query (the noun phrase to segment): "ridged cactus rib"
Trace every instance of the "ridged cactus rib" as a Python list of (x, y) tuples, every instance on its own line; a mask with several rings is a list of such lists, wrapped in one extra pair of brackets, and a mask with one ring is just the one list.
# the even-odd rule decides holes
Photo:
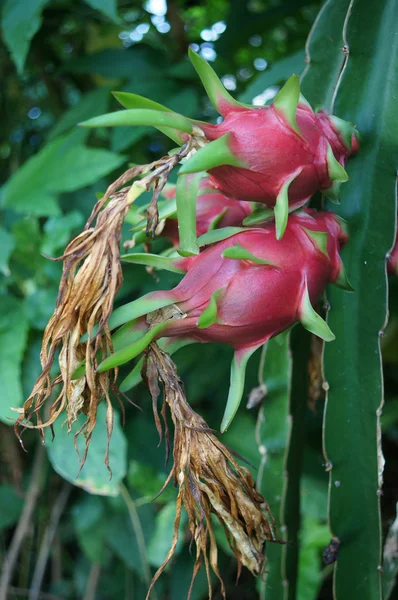
[[(380, 418), (383, 402), (383, 387), (380, 339), (387, 316), (387, 283), (385, 271), (385, 257), (393, 242), (396, 213), (396, 177), (398, 162), (396, 135), (396, 100), (398, 96), (398, 71), (397, 4), (395, 0), (359, 3), (339, 0), (328, 3), (316, 25), (309, 47), (310, 63), (302, 82), (302, 90), (311, 102), (321, 102), (342, 118), (355, 123), (364, 134), (361, 150), (349, 166), (350, 181), (342, 186), (342, 203), (337, 210), (350, 224), (350, 240), (344, 250), (344, 261), (357, 293), (345, 294), (332, 285), (326, 294), (332, 309), (328, 315), (328, 323), (336, 335), (336, 341), (324, 347), (324, 376), (327, 383), (327, 392), (323, 426), (325, 460), (330, 478), (328, 512), (331, 534), (339, 538), (340, 546), (333, 577), (333, 596), (335, 600), (379, 600), (383, 597), (382, 546), (382, 529), (380, 521), (380, 498), (382, 494), (383, 461), (381, 443)], [(344, 44), (348, 52), (340, 52)], [(325, 44), (326, 35), (332, 42)]]
[(297, 124), (296, 113), (300, 98), (300, 88), (299, 77), (296, 75), (292, 75), (277, 94), (272, 103), (276, 110), (282, 114), (284, 118), (290, 126), (297, 134), (301, 136), (300, 130)]
[[(292, 532), (286, 528), (286, 495), (291, 485), (291, 472), (286, 478), (286, 464), (292, 427), (296, 427), (296, 420), (292, 421), (290, 406), (290, 398), (292, 367), (291, 354), (289, 346), (290, 335), (282, 335), (268, 341), (262, 350), (259, 368), (259, 386), (253, 390), (253, 394), (264, 392), (265, 398), (259, 409), (256, 431), (256, 441), (258, 448), (260, 462), (257, 473), (257, 488), (262, 494), (266, 494), (271, 512), (274, 516), (279, 533), (285, 541), (292, 540)], [(291, 600), (295, 597), (290, 595), (294, 584), (290, 565), (286, 563), (287, 554), (296, 543), (286, 545), (272, 544), (267, 545), (267, 566), (264, 580), (260, 584), (260, 598), (267, 600)], [(290, 514), (293, 508), (289, 506)]]
[(245, 378), (247, 363), (251, 355), (260, 347), (258, 346), (235, 352), (231, 367), (230, 382), (229, 393), (225, 410), (222, 420), (220, 428), (221, 433), (223, 433), (229, 428), (241, 402), (244, 390)]
[(229, 143), (231, 137), (231, 133), (227, 133), (216, 140), (209, 143), (201, 148), (183, 164), (179, 172), (181, 174), (193, 173), (203, 171), (208, 171), (220, 166), (227, 165), (245, 168), (247, 165), (232, 152)]

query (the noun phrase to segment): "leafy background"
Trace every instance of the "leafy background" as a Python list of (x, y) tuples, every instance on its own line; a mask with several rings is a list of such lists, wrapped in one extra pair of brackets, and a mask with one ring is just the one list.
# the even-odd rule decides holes
[[(216, 117), (186, 56), (189, 43), (213, 64), (227, 88), (244, 102), (266, 103), (291, 73), (304, 71), (304, 44), (321, 3), (299, 0), (126, 1), (118, 0), (4, 0), (2, 4), (2, 40), (0, 44), (0, 63), (3, 83), (2, 104), (0, 227), (0, 522), (3, 577), (0, 592), (7, 598), (144, 598), (149, 580), (167, 553), (173, 530), (175, 490), (171, 487), (152, 503), (167, 474), (163, 447), (159, 448), (147, 391), (140, 385), (131, 396), (144, 412), (126, 404), (124, 425), (119, 411), (110, 450), (112, 480), (104, 466), (105, 426), (100, 414), (85, 467), (76, 480), (79, 465), (72, 438), (58, 421), (53, 442), (47, 435), (45, 448), (36, 432), (25, 432), (24, 440), (27, 453), (22, 452), (11, 428), (15, 415), (9, 407), (20, 408), (38, 374), (41, 336), (55, 303), (61, 267), (42, 255), (57, 256), (83, 225), (98, 195), (131, 163), (147, 163), (171, 149), (167, 138), (147, 127), (89, 130), (76, 128), (78, 122), (117, 108), (111, 90), (135, 91), (188, 116), (215, 121)], [(285, 506), (285, 520), (294, 534), (289, 552), (299, 552), (296, 596), (300, 600), (331, 599), (331, 568), (322, 564), (322, 548), (331, 541), (327, 520), (328, 482), (321, 445), (323, 398), (309, 403), (306, 358), (292, 363), (286, 341), (272, 346), (260, 381), (265, 380), (269, 391), (264, 409), (241, 410), (224, 441), (251, 462), (255, 477), (261, 477), (261, 490), (278, 512), (283, 485), (275, 474), (283, 471), (290, 389), (300, 426), (291, 443), (302, 452), (301, 478), (296, 481), (302, 507), (291, 496)], [(215, 428), (220, 421), (226, 397), (232, 351), (222, 346), (195, 344), (175, 355), (191, 403)], [(383, 339), (386, 403), (382, 420), (384, 452), (387, 460), (381, 513), (384, 534), (395, 518), (398, 429), (398, 397), (397, 390), (398, 284), (391, 282), (390, 322)], [(269, 547), (271, 563), (268, 589), (244, 571), (236, 588), (236, 565), (220, 530), (221, 564), (229, 598), (277, 598), (278, 574), (271, 569), (279, 549)], [(189, 538), (183, 521), (177, 557), (155, 588), (157, 599), (179, 600), (186, 597), (193, 559), (189, 552)], [(179, 276), (160, 273), (158, 282), (141, 267), (124, 265), (125, 280), (117, 302), (122, 303), (155, 288), (173, 286)], [(258, 384), (259, 353), (249, 366), (247, 393)], [(24, 536), (11, 576), (6, 569), (19, 531)], [(199, 573), (192, 600), (207, 598), (206, 578)], [(312, 340), (294, 332), (292, 349), (308, 348)], [(263, 445), (271, 449), (270, 461), (263, 463)], [(319, 103), (325, 98), (319, 88)], [(215, 584), (215, 598), (221, 597)], [(124, 238), (130, 237), (126, 224)]]

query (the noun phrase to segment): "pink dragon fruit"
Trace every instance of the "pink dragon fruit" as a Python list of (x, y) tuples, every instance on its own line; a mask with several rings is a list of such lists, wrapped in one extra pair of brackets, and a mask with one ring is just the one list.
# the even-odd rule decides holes
[(146, 320), (151, 326), (148, 332), (136, 342), (115, 353), (101, 364), (100, 370), (105, 370), (126, 362), (136, 356), (154, 339), (167, 337), (204, 342), (222, 342), (234, 347), (235, 355), (232, 365), (230, 394), (221, 430), (226, 429), (235, 414), (243, 392), (244, 374), (248, 357), (264, 342), (300, 321), (308, 329), (328, 341), (335, 339), (328, 326), (312, 307), (328, 282), (347, 287), (348, 283), (338, 251), (348, 238), (339, 219), (331, 213), (317, 213), (311, 209), (291, 214), (283, 241), (276, 241), (274, 223), (240, 232), (210, 246), (198, 256), (177, 260), (178, 268), (188, 271), (178, 286), (170, 291), (156, 291), (116, 311), (112, 319), (112, 327), (147, 314)]
[[(213, 186), (209, 178), (206, 178), (201, 181), (199, 188), (199, 192), (196, 203), (196, 235), (199, 237), (212, 229), (233, 226), (240, 226), (245, 218), (254, 211), (251, 203), (244, 201), (237, 201), (227, 197), (217, 191)], [(176, 218), (168, 218), (162, 231), (161, 235), (168, 238), (175, 247), (179, 246), (179, 239), (178, 222)], [(167, 192), (167, 198), (172, 199), (176, 194), (175, 189)]]
[(192, 51), (190, 57), (214, 105), (225, 118), (220, 124), (214, 125), (201, 122), (197, 124), (210, 142), (193, 155), (179, 171), (184, 174), (207, 170), (215, 187), (224, 194), (233, 198), (241, 198), (262, 203), (275, 208), (278, 238), (282, 236), (289, 210), (303, 206), (318, 189), (333, 200), (337, 200), (339, 184), (349, 179), (344, 167), (347, 158), (358, 150), (358, 143), (354, 126), (333, 116), (329, 117), (325, 111), (315, 113), (307, 101), (300, 95), (299, 78), (293, 75), (277, 95), (271, 106), (261, 107), (246, 106), (234, 101), (226, 91), (209, 65)]

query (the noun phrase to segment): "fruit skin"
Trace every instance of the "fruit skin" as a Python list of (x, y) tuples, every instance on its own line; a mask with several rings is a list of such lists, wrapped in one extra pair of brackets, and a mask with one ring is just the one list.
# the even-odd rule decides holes
[[(245, 218), (253, 212), (253, 207), (249, 202), (243, 201), (237, 201), (223, 195), (214, 188), (209, 178), (205, 178), (200, 185), (200, 189), (196, 204), (196, 235), (199, 237), (207, 232), (211, 229), (232, 226), (240, 226)], [(168, 238), (174, 246), (179, 246), (178, 222), (176, 218), (168, 218), (161, 233), (162, 236)], [(175, 190), (167, 192), (167, 198), (171, 198), (175, 197)]]
[[(305, 321), (304, 308), (306, 289), (312, 305), (316, 302), (327, 283), (334, 283), (344, 269), (338, 252), (347, 240), (347, 235), (337, 217), (330, 213), (320, 213), (307, 209), (291, 215), (282, 241), (276, 240), (274, 224), (269, 224), (236, 234), (207, 248), (200, 255), (186, 259), (187, 274), (173, 290), (155, 292), (149, 295), (151, 300), (155, 300), (158, 296), (176, 307), (176, 314), (164, 323), (164, 327), (157, 337), (185, 337), (201, 342), (220, 342), (228, 344), (239, 350), (259, 345), (301, 320)], [(226, 250), (237, 246), (244, 249), (267, 264), (259, 264), (250, 260), (237, 260), (221, 256)], [(208, 327), (199, 327), (199, 319), (216, 292), (216, 319)], [(311, 232), (327, 234), (327, 247), (323, 251), (311, 236)]]
[(333, 181), (328, 162), (328, 149), (330, 145), (336, 160), (344, 167), (347, 158), (358, 150), (358, 141), (353, 133), (350, 146), (348, 147), (326, 112), (314, 113), (307, 104), (299, 103), (296, 112), (296, 120), (300, 134), (292, 128), (281, 111), (273, 105), (259, 108), (238, 108), (231, 106), (223, 122), (217, 125), (199, 124), (209, 141), (213, 141), (229, 133), (228, 145), (231, 152), (245, 164), (246, 168), (227, 165), (219, 166), (208, 170), (213, 186), (225, 195), (263, 203), (270, 207), (274, 207), (278, 195), (283, 185), (296, 174), (289, 188), (289, 207), (296, 208), (302, 206), (318, 190), (325, 191), (332, 186)]

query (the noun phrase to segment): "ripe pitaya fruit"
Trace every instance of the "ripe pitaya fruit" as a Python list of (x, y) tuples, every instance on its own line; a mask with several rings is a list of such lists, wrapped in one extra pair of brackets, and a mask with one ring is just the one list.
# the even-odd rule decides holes
[[(240, 226), (245, 218), (254, 211), (251, 203), (244, 201), (237, 201), (223, 195), (214, 188), (209, 178), (205, 178), (200, 182), (199, 191), (196, 203), (196, 235), (198, 237), (213, 229), (231, 226)], [(178, 220), (175, 218), (168, 218), (161, 232), (161, 236), (169, 238), (174, 246), (179, 246), (179, 241)], [(168, 198), (175, 198), (175, 189), (167, 193)]]
[[(136, 342), (115, 353), (100, 365), (100, 371), (125, 363), (139, 354), (152, 340), (164, 337), (195, 340), (201, 342), (222, 342), (234, 347), (235, 355), (232, 365), (230, 393), (221, 429), (225, 430), (233, 418), (242, 397), (246, 364), (251, 354), (266, 341), (300, 321), (309, 330), (328, 341), (333, 340), (334, 336), (325, 321), (314, 311), (313, 306), (328, 282), (347, 288), (348, 284), (339, 254), (340, 247), (347, 241), (347, 235), (338, 218), (331, 213), (317, 213), (311, 209), (291, 214), (283, 241), (276, 241), (274, 223), (240, 232), (214, 244), (197, 256), (177, 260), (179, 267), (188, 271), (178, 286), (170, 291), (156, 291), (114, 312), (112, 320), (113, 327), (146, 314), (146, 321), (150, 326), (149, 331)], [(138, 320), (138, 326), (142, 328), (142, 321)]]
[(259, 202), (275, 208), (278, 238), (283, 235), (288, 211), (302, 206), (318, 190), (335, 201), (338, 197), (338, 186), (348, 179), (344, 166), (347, 158), (359, 149), (355, 128), (349, 123), (335, 117), (329, 117), (325, 111), (315, 113), (307, 101), (300, 95), (299, 78), (293, 75), (278, 94), (270, 106), (260, 107), (245, 106), (234, 101), (225, 90), (212, 69), (203, 59), (191, 51), (190, 57), (215, 107), (225, 118), (219, 125), (201, 123), (197, 124), (211, 143), (203, 147), (186, 162), (180, 170), (181, 174), (207, 170), (214, 186), (227, 196)]

